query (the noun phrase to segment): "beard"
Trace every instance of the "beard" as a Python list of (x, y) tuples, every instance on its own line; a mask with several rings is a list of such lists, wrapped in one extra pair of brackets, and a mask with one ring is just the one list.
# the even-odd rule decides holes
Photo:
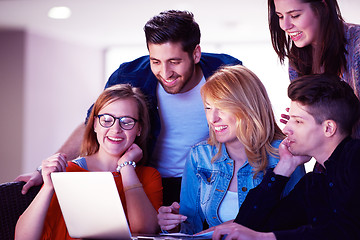
[(177, 81), (175, 85), (168, 87), (164, 82), (166, 81), (160, 76), (156, 76), (159, 82), (166, 92), (170, 94), (176, 94), (181, 92), (187, 84), (191, 81), (194, 74), (195, 69), (195, 65), (193, 59), (191, 59), (191, 63), (189, 69), (182, 75), (180, 75), (175, 72), (173, 77), (174, 79), (179, 78), (183, 78), (175, 80)]

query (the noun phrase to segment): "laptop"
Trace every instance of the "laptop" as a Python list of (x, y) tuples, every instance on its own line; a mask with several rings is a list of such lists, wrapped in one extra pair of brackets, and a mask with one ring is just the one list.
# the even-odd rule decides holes
[(58, 200), (69, 234), (72, 238), (93, 239), (129, 239), (146, 240), (151, 239), (155, 240), (182, 239), (211, 239), (212, 232), (196, 236), (178, 233), (172, 234), (166, 234), (132, 235), (130, 231), (129, 227), (113, 176), (111, 172), (52, 172), (51, 177)]
[(73, 238), (120, 239), (131, 239), (132, 237), (121, 201), (118, 192), (113, 176), (111, 172), (53, 172), (51, 176), (54, 187), (59, 203), (69, 234)]

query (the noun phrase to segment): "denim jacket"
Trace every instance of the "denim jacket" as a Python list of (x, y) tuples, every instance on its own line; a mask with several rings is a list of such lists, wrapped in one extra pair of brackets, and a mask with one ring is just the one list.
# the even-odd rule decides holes
[[(208, 144), (204, 141), (194, 146), (191, 150), (186, 162), (182, 179), (180, 202), (180, 214), (187, 216), (187, 220), (181, 224), (181, 232), (191, 234), (193, 234), (203, 230), (203, 223), (205, 219), (210, 228), (222, 223), (218, 215), (218, 210), (233, 177), (234, 167), (234, 162), (229, 156), (223, 143), (221, 156), (212, 164), (210, 159), (218, 153), (218, 148)], [(254, 179), (253, 167), (246, 161), (244, 165), (237, 171), (238, 187), (238, 202), (240, 207), (249, 191), (261, 183), (264, 175), (264, 172), (259, 172)], [(283, 192), (284, 196), (288, 194), (298, 181), (305, 173), (304, 167), (302, 166), (296, 169)], [(280, 159), (268, 154), (268, 161), (269, 163), (267, 169), (274, 168)], [(281, 141), (277, 140), (271, 144), (277, 149)]]

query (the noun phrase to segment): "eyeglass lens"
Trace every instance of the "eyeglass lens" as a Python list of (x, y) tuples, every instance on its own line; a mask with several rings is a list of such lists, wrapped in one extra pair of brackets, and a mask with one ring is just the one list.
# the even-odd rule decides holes
[(119, 123), (121, 128), (125, 130), (131, 130), (135, 125), (136, 121), (137, 120), (126, 116), (117, 118), (111, 115), (107, 114), (97, 116), (99, 117), (99, 122), (102, 127), (108, 128), (114, 125), (116, 119), (119, 119)]

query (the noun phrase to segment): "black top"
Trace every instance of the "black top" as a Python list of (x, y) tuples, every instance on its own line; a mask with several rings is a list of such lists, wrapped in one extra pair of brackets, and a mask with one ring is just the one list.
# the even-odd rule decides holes
[(286, 239), (304, 239), (308, 240), (315, 239), (360, 239), (360, 140), (354, 140), (350, 138), (346, 138), (339, 144), (330, 157), (324, 164), (326, 169), (325, 173), (315, 173), (311, 172), (305, 175), (294, 188), (287, 197), (280, 200), (280, 194), (289, 178), (278, 175), (275, 175), (272, 171), (268, 171), (260, 185), (250, 191), (241, 207), (237, 216), (235, 222), (255, 230), (263, 232), (274, 232), (277, 240)]

